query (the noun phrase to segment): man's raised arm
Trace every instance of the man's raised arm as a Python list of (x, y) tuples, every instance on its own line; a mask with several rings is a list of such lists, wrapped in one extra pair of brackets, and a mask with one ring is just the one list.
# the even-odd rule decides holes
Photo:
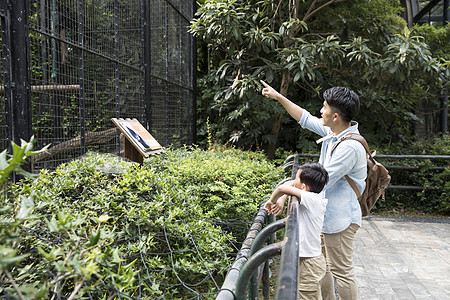
[(282, 105), (290, 115), (293, 118), (298, 122), (302, 116), (303, 110), (301, 107), (292, 102), (284, 96), (278, 92), (269, 85), (262, 80), (260, 80), (264, 87), (262, 91), (262, 95), (266, 97), (274, 99), (281, 103)]

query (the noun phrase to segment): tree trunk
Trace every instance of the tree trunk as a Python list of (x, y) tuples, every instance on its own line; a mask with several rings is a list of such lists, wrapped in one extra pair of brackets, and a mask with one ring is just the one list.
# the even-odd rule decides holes
[[(276, 144), (281, 125), (281, 121), (282, 115), (281, 113), (275, 113), (272, 123), (272, 127), (271, 134), (275, 136), (274, 143), (270, 143), (268, 144), (267, 155), (270, 160), (274, 159), (275, 152), (276, 148)], [(284, 70), (282, 75), (282, 79), (280, 88), (280, 92), (283, 96), (287, 96), (288, 88), (289, 88), (290, 78), (289, 72), (288, 70)]]

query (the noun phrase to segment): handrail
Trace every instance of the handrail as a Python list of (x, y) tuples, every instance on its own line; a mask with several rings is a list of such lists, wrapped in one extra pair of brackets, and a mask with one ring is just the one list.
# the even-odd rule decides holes
[(253, 223), (249, 230), (241, 248), (238, 252), (235, 260), (228, 272), (222, 285), (221, 289), (217, 295), (216, 300), (234, 300), (237, 281), (242, 267), (247, 261), (249, 257), (249, 253), (253, 242), (255, 238), (262, 228), (265, 220), (267, 216), (267, 213), (264, 209), (264, 202), (255, 218)]
[[(256, 237), (252, 245), (250, 252), (250, 257), (264, 246), (264, 244), (268, 238), (279, 230), (286, 227), (287, 218), (282, 219), (271, 223), (262, 229), (260, 233)], [(252, 299), (257, 298), (258, 290), (258, 272), (254, 273), (250, 281), (249, 288), (249, 298)]]
[(269, 245), (257, 251), (247, 262), (242, 268), (237, 282), (236, 289), (235, 300), (243, 300), (247, 299), (246, 292), (250, 279), (259, 266), (270, 258), (279, 255), (284, 247), (286, 243), (285, 239), (284, 241), (277, 243)]
[[(227, 274), (220, 290), (215, 300), (234, 300), (238, 298), (237, 290), (237, 286), (240, 274), (243, 270), (243, 266), (247, 263), (251, 255), (254, 256), (258, 251), (262, 251), (256, 257), (265, 261), (262, 257), (267, 259), (270, 255), (267, 255), (266, 251), (272, 254), (277, 252), (278, 247), (284, 244), (279, 244), (271, 250), (259, 249), (261, 244), (265, 242), (269, 233), (273, 233), (274, 228), (281, 229), (280, 224), (286, 221), (278, 221), (273, 225), (269, 225), (262, 237), (256, 238), (261, 231), (263, 224), (266, 219), (271, 222), (276, 218), (268, 215), (264, 208), (267, 198), (262, 204), (245, 239), (241, 248), (238, 252), (234, 261)], [(295, 174), (298, 167), (298, 157), (292, 155), (285, 160), (285, 171), (292, 166), (292, 174)], [(263, 293), (268, 295), (268, 281), (266, 286), (264, 288)], [(278, 183), (279, 185), (293, 178), (287, 178)], [(266, 273), (268, 273), (268, 266), (266, 263), (264, 267)], [(246, 283), (245, 288), (247, 287), (251, 276), (250, 274)], [(254, 243), (255, 245), (253, 249), (251, 248)], [(289, 161), (293, 158), (294, 162)], [(258, 263), (252, 262), (253, 265)], [(244, 271), (247, 273), (250, 271)], [(239, 287), (240, 289), (244, 287)]]
[(299, 248), (299, 223), (298, 216), (299, 202), (297, 197), (292, 196), (288, 207), (288, 220), (285, 232), (285, 238), (287, 241), (283, 248), (280, 263), (280, 267), (278, 275), (277, 287), (275, 296), (275, 300), (296, 300), (298, 292), (298, 270)]
[[(296, 300), (298, 291), (298, 268), (299, 246), (298, 204), (298, 198), (292, 195), (288, 207), (288, 215), (285, 220), (281, 220), (270, 225), (265, 231), (261, 231), (259, 235), (264, 235), (254, 240), (254, 245), (251, 250), (255, 251), (241, 269), (237, 282), (235, 293), (235, 300), (242, 300), (247, 299), (247, 290), (250, 280), (261, 264), (274, 256), (281, 254), (280, 266), (275, 299), (286, 300)], [(277, 229), (281, 229), (284, 222), (286, 223), (285, 230), (285, 237), (282, 242), (269, 245), (258, 250), (270, 233)]]

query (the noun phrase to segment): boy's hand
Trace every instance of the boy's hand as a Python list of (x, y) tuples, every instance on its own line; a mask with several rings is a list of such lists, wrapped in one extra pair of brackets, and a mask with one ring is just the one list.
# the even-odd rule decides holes
[(282, 213), (284, 205), (280, 205), (280, 200), (278, 200), (272, 207), (272, 208), (271, 212), (276, 216), (280, 215)]
[(264, 207), (264, 208), (267, 212), (270, 215), (272, 212), (272, 208), (273, 204), (270, 200), (268, 201), (267, 201)]
[(264, 209), (268, 212), (269, 216), (270, 214), (274, 214), (276, 216), (280, 215), (282, 213), (285, 201), (286, 201), (287, 196), (285, 195), (281, 196), (276, 202), (277, 203), (272, 203), (270, 200), (265, 203)]
[(264, 87), (262, 91), (262, 95), (268, 98), (276, 99), (278, 92), (269, 85), (262, 80), (260, 80), (261, 84), (263, 84)]

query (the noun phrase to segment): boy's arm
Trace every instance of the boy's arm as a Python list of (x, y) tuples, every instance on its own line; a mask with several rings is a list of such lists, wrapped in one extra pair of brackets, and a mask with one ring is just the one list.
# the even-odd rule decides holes
[(301, 190), (295, 187), (294, 186), (294, 180), (291, 180), (277, 187), (273, 192), (270, 198), (265, 205), (265, 209), (269, 214), (274, 213), (275, 215), (279, 215), (283, 208), (285, 200), (286, 202), (287, 195), (292, 195), (297, 197), (301, 200)]
[(284, 194), (295, 196), (299, 198), (300, 200), (301, 196), (301, 190), (293, 186), (293, 183), (292, 185), (288, 184), (285, 184), (281, 185), (274, 190), (271, 196), (269, 201), (270, 201), (273, 203), (275, 203), (279, 197), (280, 198), (282, 195), (286, 195)]
[(283, 195), (275, 202), (277, 203), (273, 203), (269, 201), (268, 201), (265, 206), (265, 210), (269, 213), (267, 214), (273, 214), (276, 216), (277, 216), (281, 214), (283, 210), (284, 204), (287, 198), (287, 195)]
[(301, 118), (303, 111), (303, 109), (299, 106), (295, 104), (274, 89), (269, 85), (263, 81), (259, 81), (264, 85), (264, 89), (262, 90), (262, 94), (263, 96), (277, 100), (296, 121), (299, 122)]

